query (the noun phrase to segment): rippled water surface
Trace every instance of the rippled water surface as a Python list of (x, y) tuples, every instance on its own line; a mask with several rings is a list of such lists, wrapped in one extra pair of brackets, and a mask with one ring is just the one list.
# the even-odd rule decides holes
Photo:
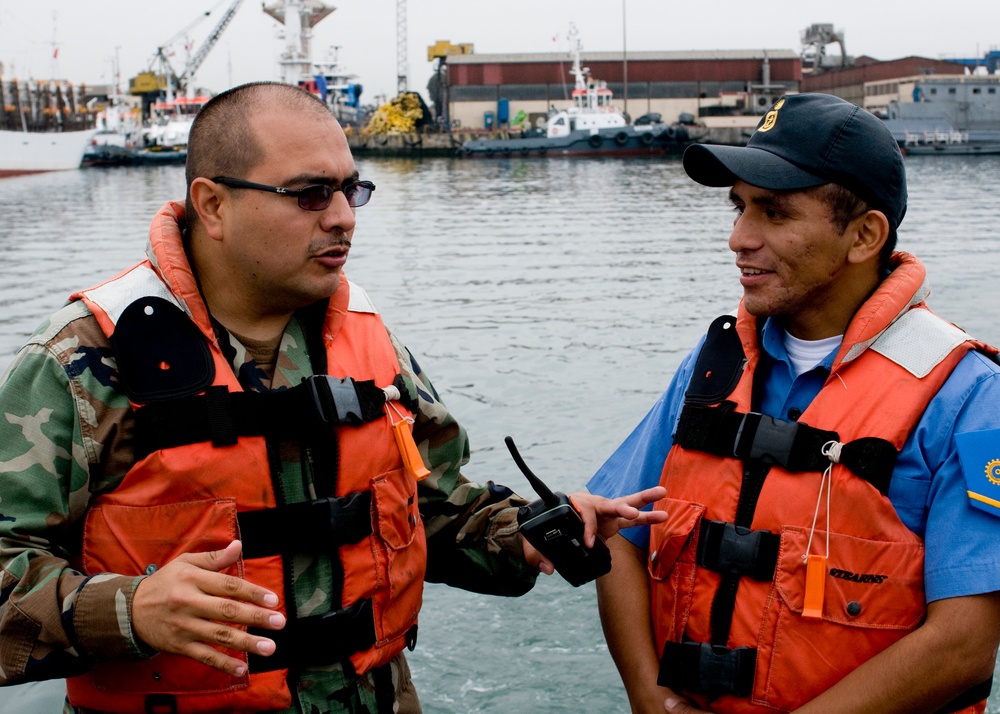
[[(726, 240), (733, 216), (723, 189), (704, 189), (687, 179), (678, 162), (599, 160), (361, 160), (361, 175), (379, 186), (370, 204), (361, 209), (347, 274), (367, 289), (388, 324), (412, 349), (472, 438), (473, 458), (465, 473), (475, 480), (492, 479), (530, 493), (503, 446), (504, 435), (513, 435), (526, 461), (553, 489), (578, 489), (645, 413), (712, 317), (734, 309), (741, 290)], [(599, 627), (593, 584), (574, 589), (560, 579), (543, 578), (532, 592), (519, 599), (499, 599), (428, 585), (417, 650), (409, 657), (427, 713), (516, 712), (626, 712), (629, 708)], [(86, 287), (141, 259), (150, 217), (165, 200), (182, 198), (185, 181), (180, 167), (87, 170), (0, 180), (0, 369), (6, 366), (25, 337), (74, 290)], [(921, 256), (928, 267), (936, 311), (989, 342), (1000, 344), (1000, 303), (994, 293), (1000, 246), (997, 230), (1000, 157), (909, 158), (910, 207), (902, 227), (900, 247)]]

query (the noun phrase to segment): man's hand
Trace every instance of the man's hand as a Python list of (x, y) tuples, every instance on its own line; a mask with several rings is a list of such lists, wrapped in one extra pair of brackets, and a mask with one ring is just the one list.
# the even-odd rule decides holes
[[(610, 538), (623, 528), (662, 522), (667, 518), (666, 513), (662, 511), (639, 511), (641, 507), (665, 497), (666, 492), (664, 488), (659, 486), (625, 496), (609, 499), (586, 492), (578, 492), (569, 494), (571, 501), (584, 522), (584, 543), (588, 548), (593, 547), (598, 534), (604, 539)], [(526, 562), (543, 572), (550, 575), (555, 572), (553, 564), (532, 546), (526, 539), (522, 539)]]
[(143, 643), (159, 651), (183, 655), (234, 676), (243, 676), (246, 672), (246, 664), (219, 651), (218, 646), (265, 655), (273, 654), (276, 644), (270, 639), (254, 636), (230, 624), (278, 630), (285, 626), (285, 617), (272, 609), (278, 605), (278, 596), (264, 588), (221, 572), (238, 561), (242, 545), (234, 540), (223, 550), (181, 555), (140, 582), (134, 594), (132, 608), (132, 628)]

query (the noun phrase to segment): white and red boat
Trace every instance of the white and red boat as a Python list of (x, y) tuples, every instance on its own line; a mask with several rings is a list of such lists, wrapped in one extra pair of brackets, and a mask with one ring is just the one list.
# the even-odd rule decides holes
[(95, 119), (93, 113), (80, 104), (79, 92), (70, 85), (61, 82), (29, 83), (7, 82), (0, 79), (0, 177), (51, 171), (70, 170), (80, 167), (83, 155), (95, 132)]
[(32, 132), (0, 130), (0, 178), (40, 172), (76, 169), (80, 167), (83, 155), (95, 133), (93, 130), (58, 132)]

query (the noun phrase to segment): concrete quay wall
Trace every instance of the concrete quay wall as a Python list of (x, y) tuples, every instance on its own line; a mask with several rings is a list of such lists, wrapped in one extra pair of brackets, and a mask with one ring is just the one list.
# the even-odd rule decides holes
[[(417, 133), (401, 134), (367, 135), (360, 133), (348, 134), (348, 141), (354, 156), (417, 156), (421, 157), (456, 156), (459, 149), (465, 141), (477, 139), (503, 139), (519, 137), (519, 132), (497, 131), (487, 132), (479, 131), (421, 134)], [(699, 130), (698, 135), (700, 143), (735, 145), (744, 145), (750, 133), (747, 127), (736, 125), (723, 125)]]

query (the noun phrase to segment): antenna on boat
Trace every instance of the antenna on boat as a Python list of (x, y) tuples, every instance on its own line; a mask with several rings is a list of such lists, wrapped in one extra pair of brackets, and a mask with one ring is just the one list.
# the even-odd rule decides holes
[(575, 77), (575, 89), (585, 91), (587, 87), (586, 76), (590, 70), (581, 67), (581, 60), (582, 42), (579, 38), (579, 33), (574, 23), (571, 22), (567, 37), (570, 43), (570, 53), (573, 60), (573, 65), (569, 73)]

